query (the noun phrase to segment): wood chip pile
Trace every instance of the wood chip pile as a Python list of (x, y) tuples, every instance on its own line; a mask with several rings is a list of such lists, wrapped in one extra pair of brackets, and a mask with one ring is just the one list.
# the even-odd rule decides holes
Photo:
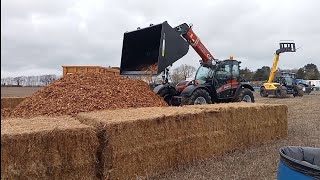
[(154, 93), (153, 93), (148, 84), (140, 80), (135, 80), (122, 77), (109, 75), (101, 73), (86, 73), (82, 74), (71, 74), (59, 80), (40, 90), (30, 97), (28, 97), (21, 103), (10, 113), (10, 117), (33, 117), (41, 115), (50, 116), (71, 115), (75, 115), (80, 112), (85, 112), (101, 110), (112, 109), (135, 107), (156, 107), (167, 106), (163, 99)]
[(158, 70), (158, 66), (157, 63), (147, 66), (145, 66), (140, 69), (143, 71), (147, 71), (156, 72)]
[(87, 126), (72, 118), (63, 116), (58, 118), (46, 117), (39, 117), (31, 119), (9, 119), (1, 122), (1, 179), (96, 179), (96, 170), (97, 163), (96, 152), (99, 143), (94, 128)]
[(5, 108), (9, 108), (10, 109), (14, 108), (23, 101), (24, 101), (25, 97), (2, 97), (1, 100), (1, 109)]
[(85, 124), (96, 127), (99, 135), (100, 142), (100, 147), (97, 155), (100, 161), (100, 169), (103, 179), (134, 179), (140, 177), (146, 178), (166, 171), (177, 166), (190, 163), (196, 160), (207, 158), (214, 155), (219, 155), (234, 150), (271, 141), (277, 139), (287, 137), (288, 132), (287, 109), (286, 105), (271, 105), (247, 103), (230, 103), (228, 104), (217, 104), (201, 106), (171, 107), (157, 107), (107, 111), (84, 113), (80, 113), (76, 118)]

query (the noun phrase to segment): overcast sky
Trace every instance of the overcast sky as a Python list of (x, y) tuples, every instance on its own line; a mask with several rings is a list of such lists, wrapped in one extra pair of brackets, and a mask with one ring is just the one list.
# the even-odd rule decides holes
[[(279, 68), (299, 68), (308, 63), (314, 63), (320, 68), (319, 54), (320, 50), (320, 19), (320, 0), (205, 0), (201, 1), (191, 0), (163, 0), (159, 1), (145, 0), (126, 1), (116, 0), (23, 0), (1, 0), (1, 77), (27, 75), (36, 75), (52, 73), (62, 75), (62, 65), (81, 65), (120, 66), (123, 32), (134, 30), (138, 27), (147, 27), (150, 23), (157, 24), (167, 20), (172, 27), (185, 22), (193, 24), (193, 28), (203, 42), (215, 57), (222, 60), (232, 55), (238, 60), (242, 61), (242, 66), (255, 70), (263, 65), (272, 66), (274, 52), (278, 47), (279, 40), (295, 40), (296, 44), (300, 49), (295, 53), (281, 54)], [(191, 47), (188, 54), (177, 62), (174, 67), (186, 63), (194, 66), (198, 66), (199, 57)]]

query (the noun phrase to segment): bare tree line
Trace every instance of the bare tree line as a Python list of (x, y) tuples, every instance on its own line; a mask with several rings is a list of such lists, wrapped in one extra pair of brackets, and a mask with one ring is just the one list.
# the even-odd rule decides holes
[[(185, 80), (195, 75), (196, 69), (195, 67), (188, 65), (184, 64), (182, 65), (169, 71), (169, 82), (175, 85), (180, 82)], [(150, 72), (147, 71), (145, 75), (130, 76), (126, 76), (132, 79), (136, 79), (144, 81), (148, 84), (151, 85), (161, 84), (162, 82), (162, 74), (158, 75), (155, 75)]]
[[(1, 86), (46, 86), (56, 80), (61, 78), (61, 76), (58, 76), (54, 74), (48, 74), (50, 75), (30, 76), (26, 76), (12, 77), (2, 78), (1, 81)], [(169, 75), (169, 81), (174, 84), (178, 84), (177, 83), (193, 76), (196, 71), (195, 67), (188, 65), (184, 64), (172, 70)], [(157, 84), (161, 83), (161, 77), (157, 76), (154, 76), (150, 73), (143, 76), (132, 77), (130, 78), (142, 80), (148, 83), (149, 84)]]
[(54, 74), (49, 74), (49, 75), (31, 76), (26, 76), (12, 77), (2, 78), (1, 81), (1, 86), (45, 86), (60, 78), (61, 77)]
[(196, 70), (196, 68), (190, 65), (184, 64), (182, 64), (182, 65), (172, 70), (172, 72), (170, 74), (170, 79), (173, 84), (176, 84), (191, 77), (195, 74)]

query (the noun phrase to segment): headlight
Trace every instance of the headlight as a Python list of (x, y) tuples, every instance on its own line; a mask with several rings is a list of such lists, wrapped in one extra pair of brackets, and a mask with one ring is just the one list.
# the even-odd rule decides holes
[(302, 90), (305, 91), (306, 89), (307, 88), (303, 87)]

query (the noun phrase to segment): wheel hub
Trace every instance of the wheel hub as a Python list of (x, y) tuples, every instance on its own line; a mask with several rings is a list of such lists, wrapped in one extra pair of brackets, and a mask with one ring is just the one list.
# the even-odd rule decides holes
[(252, 100), (250, 96), (248, 95), (246, 95), (244, 96), (242, 101), (247, 102), (252, 102)]
[(207, 103), (204, 97), (200, 97), (196, 98), (196, 100), (194, 102), (195, 106), (197, 104), (207, 104)]

